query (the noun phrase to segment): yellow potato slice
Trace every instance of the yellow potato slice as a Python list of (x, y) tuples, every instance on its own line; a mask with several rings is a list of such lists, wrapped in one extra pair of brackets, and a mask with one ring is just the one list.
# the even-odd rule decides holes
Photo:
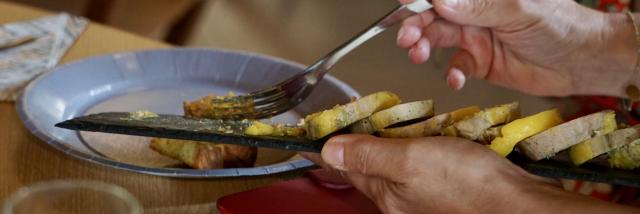
[(552, 109), (530, 116), (515, 120), (503, 126), (500, 131), (501, 133), (501, 137), (496, 138), (490, 143), (489, 147), (500, 155), (505, 157), (512, 152), (517, 143), (529, 137), (553, 127), (563, 122), (560, 114), (557, 109)]
[(617, 130), (605, 135), (603, 135), (588, 139), (576, 145), (572, 146), (569, 150), (569, 156), (571, 161), (576, 165), (580, 165), (598, 156), (628, 144), (639, 138), (640, 138), (640, 125), (638, 125), (633, 127), (622, 129)]
[(307, 135), (309, 138), (314, 140), (322, 138), (334, 132), (344, 128), (377, 112), (394, 106), (401, 102), (399, 98), (396, 94), (386, 91), (385, 91), (372, 94), (344, 105), (339, 105), (331, 109), (309, 115), (305, 120)]
[(422, 118), (427, 118), (433, 116), (433, 100), (425, 100), (423, 101), (419, 101), (400, 104), (384, 110), (377, 112), (370, 116), (357, 122), (350, 127), (350, 131), (353, 133), (358, 133), (371, 134), (392, 125), (399, 123)]
[(462, 137), (471, 140), (477, 140), (483, 133), (487, 129), (494, 126), (506, 123), (518, 118), (520, 115), (519, 103), (514, 102), (513, 103), (505, 104), (486, 109), (482, 111), (475, 113), (473, 117), (455, 123), (451, 126), (444, 129), (442, 134), (446, 136)]
[(614, 131), (617, 127), (614, 111), (606, 110), (572, 120), (549, 129), (524, 140), (518, 144), (519, 150), (532, 160), (536, 161), (550, 157), (557, 153), (592, 137), (606, 134)]
[(613, 168), (617, 168), (629, 170), (635, 169), (640, 167), (640, 139), (638, 139), (625, 146), (613, 150), (608, 154), (609, 158), (608, 161)]
[(401, 127), (384, 129), (379, 131), (380, 137), (395, 138), (414, 138), (419, 137), (432, 136), (440, 134), (443, 128), (449, 126), (454, 123), (467, 118), (480, 111), (479, 106), (472, 106), (463, 108), (447, 113), (437, 115), (427, 120), (417, 123)]
[(251, 125), (246, 128), (244, 133), (247, 135), (260, 136), (282, 136), (297, 137), (301, 137), (306, 135), (306, 131), (303, 127), (283, 125), (284, 124), (269, 124), (258, 121), (252, 121)]

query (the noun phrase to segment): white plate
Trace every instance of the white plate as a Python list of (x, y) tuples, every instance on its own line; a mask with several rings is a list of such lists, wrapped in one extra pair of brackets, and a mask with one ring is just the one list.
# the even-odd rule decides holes
[[(224, 94), (233, 91), (240, 94), (264, 88), (279, 82), (303, 70), (304, 66), (284, 60), (253, 54), (211, 49), (164, 49), (147, 51), (120, 53), (86, 59), (62, 66), (39, 77), (28, 85), (18, 102), (17, 109), (26, 127), (34, 134), (48, 144), (72, 156), (92, 162), (120, 169), (162, 176), (183, 177), (221, 177), (262, 175), (282, 172), (310, 166), (311, 162), (301, 158), (292, 152), (268, 149), (259, 149), (256, 167), (201, 170), (173, 168), (179, 162), (158, 154), (148, 147), (148, 138), (113, 134), (72, 131), (54, 127), (55, 123), (90, 113), (113, 111), (132, 111), (146, 109), (159, 113), (182, 114), (182, 102), (188, 100), (194, 100), (209, 94)], [(291, 111), (274, 118), (276, 122), (296, 123), (300, 116), (331, 107), (336, 104), (348, 102), (350, 98), (360, 96), (352, 88), (331, 76), (326, 76), (306, 101)]]

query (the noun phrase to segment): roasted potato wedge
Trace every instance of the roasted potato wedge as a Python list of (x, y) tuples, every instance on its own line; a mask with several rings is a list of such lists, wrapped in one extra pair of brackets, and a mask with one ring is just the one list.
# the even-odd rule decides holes
[(166, 156), (179, 160), (183, 162), (192, 168), (197, 169), (235, 168), (236, 167), (252, 167), (257, 157), (257, 148), (243, 146), (223, 144), (215, 144), (192, 141), (168, 139), (155, 138), (151, 140), (150, 148)]

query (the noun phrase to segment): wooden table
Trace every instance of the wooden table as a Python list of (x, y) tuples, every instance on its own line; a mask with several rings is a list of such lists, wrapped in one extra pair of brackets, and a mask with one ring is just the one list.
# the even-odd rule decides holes
[[(111, 183), (122, 186), (132, 193), (139, 199), (147, 213), (211, 213), (215, 208), (215, 202), (219, 197), (233, 193), (254, 188), (297, 176), (301, 172), (293, 172), (269, 176), (219, 179), (183, 179), (169, 178), (146, 175), (114, 169), (94, 164), (68, 156), (54, 149), (31, 134), (28, 130), (24, 128), (16, 112), (14, 103), (6, 102), (0, 102), (0, 202), (4, 201), (9, 195), (18, 189), (37, 182), (59, 179), (91, 179)], [(92, 56), (115, 52), (155, 48), (170, 48), (171, 46), (97, 24), (91, 23), (61, 62), (64, 63)], [(30, 19), (52, 14), (49, 12), (4, 2), (0, 2), (0, 24), (17, 21)]]

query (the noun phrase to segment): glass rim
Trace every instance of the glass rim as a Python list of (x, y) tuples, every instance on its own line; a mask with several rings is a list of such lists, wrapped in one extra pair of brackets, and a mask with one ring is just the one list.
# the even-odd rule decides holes
[(121, 186), (104, 182), (92, 180), (84, 180), (66, 179), (64, 180), (59, 180), (38, 182), (28, 186), (20, 188), (9, 196), (3, 204), (2, 210), (2, 214), (12, 214), (16, 204), (34, 194), (35, 193), (44, 192), (52, 190), (81, 189), (85, 189), (98, 192), (102, 192), (115, 197), (121, 200), (131, 208), (131, 214), (141, 214), (143, 210), (138, 200), (131, 193)]

